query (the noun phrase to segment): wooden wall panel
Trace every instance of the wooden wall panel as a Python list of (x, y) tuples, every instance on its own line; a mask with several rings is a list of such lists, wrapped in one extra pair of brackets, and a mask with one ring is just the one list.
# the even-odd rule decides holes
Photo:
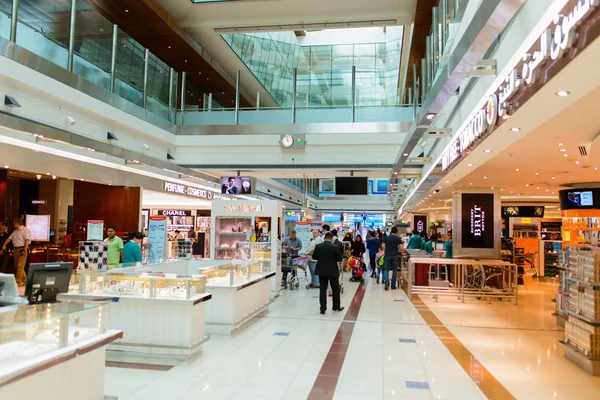
[(120, 232), (134, 232), (138, 230), (141, 212), (141, 187), (130, 187), (108, 186), (85, 182), (75, 181), (74, 186), (73, 213), (73, 239), (75, 242), (86, 239), (86, 235), (76, 230), (77, 224), (87, 224), (87, 220), (103, 220), (105, 228), (111, 225), (115, 226), (116, 230)]

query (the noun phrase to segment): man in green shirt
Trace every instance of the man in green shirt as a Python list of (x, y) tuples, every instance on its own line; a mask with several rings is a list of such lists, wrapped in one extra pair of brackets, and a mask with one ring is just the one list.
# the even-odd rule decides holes
[(108, 256), (108, 263), (109, 269), (121, 268), (121, 260), (123, 253), (123, 249), (124, 247), (122, 239), (116, 236), (116, 230), (113, 226), (107, 227), (107, 233), (108, 237), (103, 241), (109, 243)]

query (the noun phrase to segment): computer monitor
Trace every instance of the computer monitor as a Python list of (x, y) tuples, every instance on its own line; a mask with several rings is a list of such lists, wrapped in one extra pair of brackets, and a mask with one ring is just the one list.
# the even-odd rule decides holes
[(435, 250), (441, 251), (445, 251), (445, 243), (443, 242), (436, 242), (435, 245)]
[(0, 300), (4, 298), (18, 298), (20, 297), (17, 286), (15, 276), (12, 274), (8, 274), (0, 273)]
[(73, 262), (66, 262), (62, 263), (32, 263), (29, 267), (25, 292), (25, 297), (29, 300), (30, 304), (46, 303), (55, 302), (58, 294), (68, 292), (69, 284), (73, 268)]

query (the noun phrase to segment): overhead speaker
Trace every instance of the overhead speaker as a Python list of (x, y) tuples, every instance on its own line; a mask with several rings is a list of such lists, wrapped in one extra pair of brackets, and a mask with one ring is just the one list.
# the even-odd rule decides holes
[(170, 153), (167, 152), (167, 159), (170, 160), (175, 160), (175, 156), (174, 158)]
[(21, 107), (21, 106), (16, 99), (10, 96), (6, 95), (5, 94), (5, 98), (4, 103), (6, 106), (18, 108)]
[(118, 138), (112, 133), (111, 132), (107, 132), (107, 140), (118, 140)]

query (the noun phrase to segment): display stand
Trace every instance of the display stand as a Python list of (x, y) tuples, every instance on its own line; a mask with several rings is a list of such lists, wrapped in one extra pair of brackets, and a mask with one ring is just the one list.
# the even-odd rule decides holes
[(104, 330), (103, 320), (105, 306), (101, 304), (89, 305), (66, 303), (59, 303), (50, 305), (7, 307), (0, 311), (0, 324), (2, 328), (0, 335), (0, 398), (17, 400), (41, 397), (50, 400), (79, 400), (83, 398), (94, 400), (104, 400), (105, 347), (122, 336), (122, 331)]
[[(260, 233), (255, 237), (261, 237), (263, 244), (270, 244), (271, 248), (269, 264), (270, 269), (276, 273), (276, 279), (271, 279), (271, 297), (277, 297), (281, 290), (281, 280), (282, 276), (281, 265), (281, 256), (277, 237), (281, 230), (281, 225), (284, 220), (282, 203), (278, 201), (267, 200), (261, 201), (236, 201), (213, 200), (211, 222), (211, 253), (216, 260), (236, 258), (237, 244), (250, 240), (249, 229), (256, 231), (258, 226)], [(270, 236), (262, 233), (265, 227), (270, 227)]]
[(201, 350), (201, 346), (207, 339), (205, 332), (206, 301), (210, 300), (213, 295), (205, 292), (205, 277), (173, 274), (137, 273), (133, 267), (124, 269), (108, 271), (96, 274), (74, 275), (69, 293), (59, 295), (59, 300), (83, 301), (83, 302), (104, 300), (113, 301), (110, 314), (104, 319), (107, 327), (124, 331), (123, 338), (109, 346), (109, 349), (136, 353), (157, 354), (190, 358)]
[(566, 316), (567, 320), (565, 324), (565, 339), (560, 342), (564, 348), (566, 358), (578, 365), (589, 374), (600, 377), (600, 250), (598, 246), (598, 231), (600, 231), (600, 210), (592, 209), (578, 210), (563, 210), (563, 237), (564, 253), (561, 276), (561, 283), (557, 298), (557, 315)]

